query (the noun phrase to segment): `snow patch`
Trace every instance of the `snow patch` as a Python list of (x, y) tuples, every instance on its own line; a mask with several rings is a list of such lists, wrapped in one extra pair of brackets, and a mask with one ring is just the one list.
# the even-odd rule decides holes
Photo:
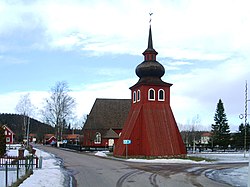
[(132, 162), (137, 162), (152, 163), (182, 163), (184, 164), (193, 163), (191, 164), (195, 163), (199, 163), (197, 164), (204, 163), (209, 163), (204, 160), (202, 161), (197, 162), (199, 161), (194, 161), (186, 159), (127, 159), (127, 161)]
[(209, 178), (217, 181), (221, 181), (221, 182), (229, 184), (236, 187), (247, 187), (248, 175), (248, 167), (241, 167), (243, 168), (230, 169), (218, 170), (214, 170), (210, 172), (207, 172), (206, 175)]
[[(56, 187), (60, 187), (64, 186), (65, 178), (64, 173), (63, 175), (63, 170), (60, 166), (60, 161), (52, 154), (36, 149), (37, 156), (42, 159), (42, 168), (34, 168), (33, 173), (32, 175), (21, 184), (18, 186), (23, 187), (29, 187), (33, 186), (40, 187), (51, 186)], [(9, 182), (15, 182), (16, 178), (16, 171), (9, 171), (8, 176), (8, 177), (11, 181)], [(8, 156), (18, 156), (18, 149), (10, 149), (6, 152)], [(0, 179), (5, 178), (5, 174), (4, 170), (0, 170)], [(25, 150), (24, 155), (29, 155), (29, 151)], [(0, 186), (4, 185), (4, 182), (2, 185), (2, 181), (1, 180), (0, 185)]]
[[(11, 150), (6, 151), (6, 154), (9, 156), (17, 157), (18, 155), (18, 151), (13, 149), (9, 149)], [(25, 156), (29, 155), (29, 151), (25, 150), (24, 152), (24, 156)]]
[(62, 187), (64, 182), (64, 175), (60, 166), (60, 163), (58, 159), (56, 159), (54, 155), (40, 150), (37, 151), (39, 152), (38, 154), (42, 159), (42, 169), (35, 169), (33, 175), (32, 175), (21, 184), (20, 187), (28, 187), (32, 186), (41, 187), (45, 186)]
[(95, 156), (106, 157), (107, 157), (106, 153), (103, 151), (99, 151), (95, 153)]

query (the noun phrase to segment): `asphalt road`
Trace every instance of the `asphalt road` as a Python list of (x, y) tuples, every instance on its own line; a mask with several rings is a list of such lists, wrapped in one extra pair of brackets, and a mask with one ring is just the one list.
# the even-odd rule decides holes
[(207, 178), (205, 175), (205, 171), (210, 171), (214, 169), (236, 168), (248, 165), (243, 163), (225, 164), (160, 164), (156, 164), (134, 163), (117, 160), (98, 157), (89, 153), (68, 151), (48, 146), (39, 146), (39, 148), (52, 153), (63, 160), (63, 166), (69, 171), (76, 181), (73, 186), (84, 187), (156, 187), (218, 187), (228, 187), (229, 185), (220, 183)]

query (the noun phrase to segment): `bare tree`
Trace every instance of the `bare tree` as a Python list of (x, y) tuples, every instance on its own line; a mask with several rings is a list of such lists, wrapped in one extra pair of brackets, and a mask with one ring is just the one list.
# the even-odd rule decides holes
[(79, 118), (78, 118), (74, 121), (72, 122), (73, 128), (78, 129), (78, 130), (83, 129), (83, 127), (87, 119), (87, 115), (85, 114), (84, 114)]
[(34, 110), (35, 108), (33, 104), (31, 102), (30, 97), (30, 93), (26, 93), (28, 94), (21, 95), (19, 100), (17, 104), (15, 109), (17, 113), (21, 114), (22, 115), (32, 116), (34, 114)]
[(17, 113), (23, 115), (24, 121), (22, 128), (24, 137), (27, 136), (27, 142), (28, 140), (29, 128), (30, 116), (34, 115), (35, 107), (31, 102), (30, 98), (30, 94), (28, 93), (24, 95), (21, 95), (19, 100), (17, 104), (15, 109)]
[(191, 146), (194, 153), (196, 149), (196, 143), (198, 143), (200, 138), (200, 134), (201, 134), (199, 130), (201, 122), (201, 120), (198, 114), (191, 119), (193, 120), (188, 120), (186, 124), (184, 125), (180, 125), (182, 128), (183, 129), (181, 133), (183, 138), (184, 143), (185, 141), (186, 146), (191, 148)]
[(198, 138), (199, 140), (198, 134), (199, 136), (199, 132), (198, 129), (200, 125), (201, 121), (201, 120), (198, 114), (194, 117), (193, 117), (191, 125), (191, 133), (193, 137), (192, 136), (193, 140), (193, 153), (195, 153), (196, 149), (196, 144)]
[(73, 116), (73, 109), (75, 108), (76, 102), (75, 104), (75, 99), (70, 96), (69, 93), (70, 91), (67, 83), (65, 82), (57, 82), (55, 86), (51, 88), (50, 97), (46, 99), (45, 105), (43, 111), (42, 109), (42, 114), (45, 120), (45, 122), (55, 127), (55, 132), (57, 139), (58, 140), (62, 140), (62, 136), (63, 130), (65, 127), (66, 122)]

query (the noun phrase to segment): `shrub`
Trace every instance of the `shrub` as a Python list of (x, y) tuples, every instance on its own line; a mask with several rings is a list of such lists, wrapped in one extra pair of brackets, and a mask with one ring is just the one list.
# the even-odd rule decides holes
[(6, 152), (6, 144), (5, 133), (4, 135), (5, 129), (4, 131), (3, 126), (0, 126), (0, 157), (4, 155)]

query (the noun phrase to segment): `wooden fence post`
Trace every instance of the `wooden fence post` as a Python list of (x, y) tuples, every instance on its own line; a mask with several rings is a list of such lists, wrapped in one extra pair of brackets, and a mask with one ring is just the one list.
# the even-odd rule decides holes
[(34, 157), (32, 153), (31, 160), (31, 171), (33, 172)]
[(38, 156), (34, 157), (36, 158), (36, 168), (40, 167), (39, 166), (38, 162), (39, 164), (39, 160)]
[(28, 158), (26, 156), (25, 161), (25, 174), (27, 174), (28, 170)]
[(19, 158), (17, 161), (17, 181), (19, 178)]
[(6, 160), (5, 165), (5, 175), (6, 181), (5, 186), (8, 187), (8, 164)]

